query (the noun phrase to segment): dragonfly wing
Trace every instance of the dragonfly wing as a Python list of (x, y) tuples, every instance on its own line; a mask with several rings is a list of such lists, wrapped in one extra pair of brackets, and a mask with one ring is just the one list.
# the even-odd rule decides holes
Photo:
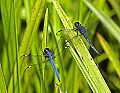
[(93, 30), (94, 32), (99, 22), (97, 21), (95, 22), (88, 28), (87, 29), (87, 35), (90, 36), (90, 35)]
[(88, 12), (88, 13), (86, 17), (87, 20), (86, 21), (84, 26), (85, 28), (89, 28), (89, 26), (91, 18), (92, 11)]
[[(39, 55), (35, 54), (37, 55), (33, 54), (35, 55), (30, 54), (28, 55), (24, 55), (19, 58), (25, 57), (24, 58), (24, 59), (22, 63), (22, 66), (24, 66), (24, 70), (25, 72), (28, 68), (32, 68), (38, 66), (42, 66), (42, 68), (40, 69), (43, 69), (47, 67), (43, 67), (44, 63), (50, 62), (48, 61), (50, 60), (43, 58), (45, 57), (42, 58), (43, 55), (41, 55), (43, 54)], [(45, 64), (45, 66), (46, 66), (46, 65)]]
[[(24, 57), (24, 62), (25, 60), (28, 61), (36, 61), (37, 60), (39, 62), (44, 62), (48, 61), (47, 59), (46, 61), (43, 54), (39, 55), (40, 54), (28, 54), (30, 55), (24, 54), (26, 55), (22, 55), (20, 58)], [(43, 60), (44, 60), (45, 61), (43, 61)]]
[(69, 32), (71, 31), (75, 32), (76, 30), (76, 28), (72, 28), (74, 29), (66, 29), (60, 30), (55, 34), (60, 37), (60, 38), (64, 36), (68, 36)]

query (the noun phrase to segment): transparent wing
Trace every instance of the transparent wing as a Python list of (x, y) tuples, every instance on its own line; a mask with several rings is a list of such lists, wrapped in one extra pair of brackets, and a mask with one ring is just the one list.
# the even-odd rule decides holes
[(93, 23), (87, 30), (87, 35), (90, 36), (91, 32), (95, 30), (99, 22), (100, 21), (97, 21)]
[[(27, 65), (29, 66), (25, 67), (24, 72), (25, 73), (27, 69), (38, 66), (40, 67), (44, 67), (42, 65), (42, 62), (48, 62), (49, 61), (50, 65), (51, 63), (51, 67), (52, 67), (55, 74), (59, 82), (60, 82), (60, 77), (58, 71), (54, 62), (55, 62), (54, 59), (56, 58), (51, 59), (47, 58), (48, 60), (46, 61), (47, 60), (43, 61), (37, 63), (39, 64), (35, 64)], [(30, 57), (27, 59), (32, 60), (32, 57), (39, 57), (40, 56), (41, 57), (43, 55), (24, 55), (21, 57)], [(53, 56), (52, 54), (51, 56)], [(35, 61), (35, 58), (34, 59)], [(32, 63), (33, 63), (33, 62), (32, 61)], [(46, 69), (45, 68), (45, 70), (46, 70)]]
[(92, 13), (92, 11), (89, 11), (87, 17), (86, 15), (86, 20), (84, 26), (85, 28), (89, 28), (90, 24), (91, 17)]
[[(71, 41), (71, 39), (77, 36), (76, 29), (77, 28), (72, 28), (74, 29), (67, 29), (59, 30), (56, 34), (56, 35), (61, 38), (59, 40), (63, 39), (66, 43), (66, 41), (64, 40)], [(73, 35), (70, 39), (69, 35), (70, 31), (72, 31)]]
[[(90, 35), (93, 30), (95, 30), (95, 29), (97, 26), (99, 22), (94, 20), (93, 19), (94, 15), (92, 15), (92, 11), (90, 11), (86, 17), (87, 21), (86, 19), (85, 24), (84, 26), (87, 31), (86, 33), (89, 37)], [(95, 18), (94, 17), (94, 19), (95, 19)]]

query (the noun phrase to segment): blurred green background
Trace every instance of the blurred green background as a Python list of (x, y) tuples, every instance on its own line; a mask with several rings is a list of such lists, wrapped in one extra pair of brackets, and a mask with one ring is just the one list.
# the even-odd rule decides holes
[[(116, 93), (120, 93), (120, 0), (0, 0), (0, 36), (0, 89), (0, 93), (93, 93), (91, 92), (100, 93)], [(69, 31), (69, 35), (65, 30), (63, 34), (63, 32), (59, 32), (59, 36), (55, 34), (60, 30), (69, 29), (73, 28), (76, 21), (80, 22), (84, 26), (87, 21), (88, 23), (86, 24), (87, 34), (93, 44), (100, 54), (98, 55), (92, 50), (82, 35), (73, 38), (77, 33), (73, 31)], [(60, 74), (61, 82), (58, 81), (51, 66), (50, 62), (44, 60), (43, 52), (45, 47), (49, 47), (52, 52), (53, 50), (55, 57), (55, 63), (58, 70)], [(92, 25), (97, 21), (97, 23), (94, 27), (92, 31), (88, 31)], [(29, 65), (37, 64), (30, 68), (26, 69)], [(68, 39), (68, 44), (64, 41)], [(67, 46), (71, 46), (66, 49), (64, 48)], [(22, 55), (30, 55), (26, 57)]]

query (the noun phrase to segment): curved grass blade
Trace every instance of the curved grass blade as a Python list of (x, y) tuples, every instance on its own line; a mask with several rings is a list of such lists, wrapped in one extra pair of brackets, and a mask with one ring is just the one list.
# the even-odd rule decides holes
[(106, 53), (106, 54), (110, 60), (111, 64), (112, 63), (115, 70), (119, 77), (120, 79), (120, 62), (116, 55), (116, 53), (112, 50), (110, 46), (105, 40), (98, 32), (97, 35), (97, 36), (99, 40), (101, 45), (102, 45), (103, 48)]
[[(27, 26), (24, 34), (23, 39), (19, 48), (18, 57), (19, 59), (20, 57), (21, 56), (25, 54), (29, 54), (32, 43), (35, 37), (37, 31), (39, 27), (39, 24), (41, 20), (44, 13), (44, 10), (45, 0), (36, 0), (35, 5), (34, 3), (33, 10), (32, 11), (30, 20)], [(23, 65), (22, 66), (24, 59), (22, 58), (18, 60), (18, 68), (19, 80), (20, 82), (23, 77), (24, 72)], [(23, 84), (19, 84), (21, 85)], [(20, 86), (22, 87), (24, 86)]]
[(108, 30), (116, 39), (120, 44), (120, 37), (119, 39), (120, 35), (120, 29), (118, 25), (111, 19), (110, 20), (109, 16), (105, 15), (105, 13), (101, 10), (96, 8), (91, 4), (87, 1), (89, 0), (84, 0), (84, 2), (93, 12), (93, 14), (94, 12), (97, 18), (98, 16), (98, 18)]
[[(85, 78), (93, 92), (98, 93), (110, 93), (110, 91), (107, 85), (98, 69), (96, 65), (88, 51), (81, 38), (79, 37), (74, 38), (73, 37), (75, 36), (75, 32), (69, 31), (69, 37), (74, 39), (71, 40), (73, 45), (74, 45), (75, 48), (77, 52), (76, 54), (75, 52), (73, 53), (72, 51), (73, 55), (74, 53), (77, 55), (78, 54), (80, 59), (82, 60), (80, 61), (76, 59), (79, 57), (75, 58), (75, 60), (78, 64), (79, 62), (79, 65), (77, 64), (79, 66), (80, 70), (82, 70), (81, 72), (85, 71), (84, 72), (84, 74), (83, 74)], [(69, 19), (59, 4), (56, 0), (53, 0), (53, 3), (58, 14), (63, 24), (65, 29), (72, 29), (72, 25), (70, 21), (69, 20)], [(66, 33), (65, 30), (64, 33)], [(82, 67), (83, 65), (84, 67), (84, 68)]]
[[(39, 26), (40, 20), (41, 20), (44, 9), (44, 7), (45, 1), (43, 0), (39, 1), (41, 0), (37, 0), (33, 8), (33, 9), (30, 21), (27, 27), (22, 41), (21, 44), (18, 55), (19, 58), (21, 58), (19, 57), (25, 54), (29, 54), (31, 43), (32, 45), (33, 39)], [(19, 72), (20, 72), (22, 61), (24, 59), (19, 59), (18, 64), (19, 64)]]
[[(42, 53), (47, 46), (47, 39), (48, 25), (48, 8), (46, 9), (45, 18), (43, 32), (42, 36), (43, 34), (42, 43)], [(44, 74), (45, 72), (43, 68), (42, 73), (42, 75), (44, 83), (45, 83), (45, 78)], [(43, 63), (42, 68), (46, 67), (45, 66), (45, 63)], [(44, 56), (42, 56), (42, 59), (44, 59)]]

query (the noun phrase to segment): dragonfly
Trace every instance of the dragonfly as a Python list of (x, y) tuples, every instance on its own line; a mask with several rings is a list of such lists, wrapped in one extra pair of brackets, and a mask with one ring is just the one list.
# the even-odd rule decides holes
[[(29, 56), (31, 59), (32, 55), (34, 57), (39, 57), (37, 56), (42, 57), (42, 55), (45, 57), (45, 60), (41, 62), (44, 62), (49, 61), (57, 78), (59, 82), (61, 81), (59, 73), (57, 69), (54, 61), (56, 60), (53, 60), (59, 56), (59, 54), (56, 54), (54, 57), (54, 55), (50, 50), (49, 48), (45, 48), (43, 51), (43, 54), (40, 55), (33, 55), (31, 54), (27, 55), (27, 54), (21, 56), (20, 58), (23, 57), (28, 57)], [(34, 66), (38, 65), (40, 64), (33, 64), (31, 65), (30, 65), (24, 69), (24, 73), (28, 68), (30, 68)], [(69, 46), (65, 46), (62, 51), (61, 49), (60, 52), (64, 53), (66, 49), (68, 49)], [(62, 41), (62, 39), (61, 38), (58, 42), (60, 46), (60, 41)], [(57, 50), (55, 47), (54, 51)], [(62, 42), (61, 43), (62, 45)]]
[[(86, 40), (89, 44), (91, 48), (92, 48), (95, 53), (99, 55), (99, 53), (95, 47), (94, 47), (86, 33), (88, 31), (85, 29), (88, 24), (89, 26), (89, 22), (91, 18), (91, 15), (92, 11), (90, 11), (89, 16), (85, 24), (85, 26), (82, 26), (79, 22), (75, 22), (74, 24), (75, 28), (71, 29), (63, 29), (68, 31), (71, 30), (78, 32), (77, 33), (77, 37), (80, 32), (80, 35), (83, 35)], [(94, 25), (97, 25), (95, 24), (99, 22), (97, 20), (96, 22), (92, 24), (92, 26), (88, 29), (91, 31), (93, 29)], [(59, 30), (56, 34), (57, 36), (59, 32), (63, 31), (64, 30)], [(73, 38), (76, 37), (75, 35)]]
[[(61, 38), (57, 41), (57, 45), (51, 46), (55, 48), (53, 49), (54, 51), (54, 55), (53, 52), (50, 50), (51, 49), (47, 47), (43, 49), (42, 53), (38, 54), (26, 54), (21, 56), (20, 59), (22, 57), (26, 57), (25, 60), (27, 57), (28, 61), (30, 59), (31, 60), (36, 60), (36, 61), (38, 60), (42, 60), (42, 62), (50, 62), (50, 64), (52, 67), (54, 73), (57, 78), (58, 81), (61, 82), (61, 79), (58, 71), (55, 64), (56, 59), (60, 56), (59, 52), (60, 53), (64, 54), (66, 52), (66, 48), (67, 50), (69, 46), (65, 45), (64, 47), (63, 45), (65, 42), (66, 41), (62, 38)], [(25, 72), (28, 68), (29, 68), (39, 65), (39, 63), (35, 64), (35, 63), (28, 66), (24, 69), (24, 74)], [(46, 60), (43, 60), (43, 56), (45, 59)], [(58, 53), (58, 49), (59, 47), (59, 51)], [(37, 58), (37, 60), (35, 58), (36, 56)], [(54, 42), (53, 40), (52, 43)]]
[(50, 50), (49, 48), (45, 48), (43, 53), (45, 57), (45, 59), (48, 58), (48, 60), (49, 60), (51, 64), (55, 74), (59, 82), (60, 82), (60, 77), (57, 69), (54, 62), (54, 58), (53, 54)]
[[(92, 49), (93, 49), (95, 53), (99, 55), (99, 53), (95, 47), (94, 47), (86, 33), (87, 30), (86, 30), (84, 26), (82, 26), (79, 22), (75, 22), (74, 24), (75, 28), (71, 29), (64, 29), (68, 31), (69, 30), (73, 30), (77, 32), (77, 35), (73, 37), (73, 38), (78, 36), (80, 32), (80, 35), (83, 35), (86, 40), (89, 44)], [(59, 32), (64, 31), (65, 30), (59, 30), (56, 34), (57, 36)], [(94, 23), (92, 26), (95, 25)], [(60, 38), (63, 37), (62, 35)], [(97, 21), (96, 20), (96, 22), (97, 22)], [(69, 41), (69, 40), (68, 39), (68, 41)]]
[[(58, 71), (54, 62), (54, 58), (55, 58), (53, 54), (50, 50), (49, 48), (45, 48), (43, 52), (43, 54), (45, 58), (45, 59), (49, 59), (45, 61), (49, 61), (52, 67), (57, 78), (60, 83), (61, 79), (60, 81), (60, 76), (58, 72)], [(41, 55), (28, 55), (24, 54), (26, 55), (22, 55), (20, 58), (24, 56), (24, 57), (33, 56), (37, 57), (38, 56), (43, 56)], [(39, 64), (34, 64), (32, 65), (31, 65), (25, 68), (24, 72), (29, 68), (33, 67), (34, 66), (38, 65)]]
[(77, 31), (77, 35), (78, 37), (78, 32), (82, 35), (83, 35), (85, 39), (86, 39), (90, 46), (96, 53), (97, 54), (99, 55), (99, 52), (97, 50), (92, 44), (86, 33), (86, 31), (85, 27), (80, 24), (79, 22), (75, 22), (74, 24), (76, 28), (73, 30)]

